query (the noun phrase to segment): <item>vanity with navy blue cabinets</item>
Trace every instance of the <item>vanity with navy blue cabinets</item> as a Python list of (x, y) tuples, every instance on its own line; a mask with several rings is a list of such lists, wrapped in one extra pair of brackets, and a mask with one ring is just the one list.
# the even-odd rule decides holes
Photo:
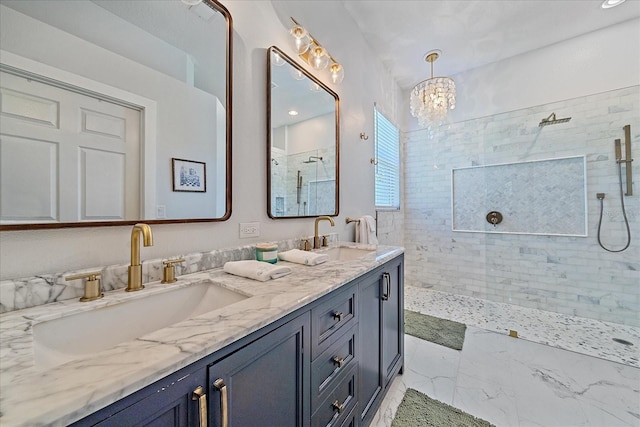
[(403, 254), (352, 280), (329, 293), (272, 323), (130, 395), (78, 421), (74, 426), (214, 426), (218, 427), (295, 426), (368, 426), (380, 405), (394, 377), (401, 371), (403, 364)]

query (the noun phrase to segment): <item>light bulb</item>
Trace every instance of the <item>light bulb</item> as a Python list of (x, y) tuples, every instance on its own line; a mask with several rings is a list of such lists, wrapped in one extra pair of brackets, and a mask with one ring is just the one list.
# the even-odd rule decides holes
[(272, 52), (273, 57), (272, 55), (273, 64), (276, 66), (281, 66), (285, 64), (285, 63), (284, 59), (280, 56), (280, 54), (274, 51), (275, 52)]
[(344, 77), (344, 69), (340, 64), (333, 62), (329, 67), (330, 76), (331, 80), (334, 84), (339, 84), (343, 81)]
[(290, 33), (294, 38), (294, 44), (297, 51), (299, 55), (304, 54), (308, 50), (311, 43), (311, 40), (308, 33), (306, 29), (299, 25), (295, 25), (290, 29)]
[(319, 84), (315, 82), (310, 80), (309, 83), (309, 89), (313, 92), (320, 92), (321, 88)]
[(302, 80), (306, 77), (304, 73), (301, 70), (291, 67), (289, 70), (292, 77), (296, 80)]
[(317, 45), (310, 49), (309, 58), (309, 63), (314, 69), (319, 71), (325, 69), (329, 62), (329, 57), (325, 49), (321, 46)]

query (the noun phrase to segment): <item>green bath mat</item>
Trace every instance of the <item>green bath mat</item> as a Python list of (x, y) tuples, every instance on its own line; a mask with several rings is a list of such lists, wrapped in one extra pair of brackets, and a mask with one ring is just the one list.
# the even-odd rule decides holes
[(391, 426), (394, 427), (442, 427), (446, 426), (467, 427), (496, 427), (484, 420), (480, 419), (451, 406), (431, 398), (424, 394), (409, 388), (406, 392), (404, 398), (399, 406)]
[(405, 333), (416, 337), (425, 340), (457, 350), (462, 350), (466, 326), (464, 324), (443, 319), (408, 310), (404, 310), (405, 320)]

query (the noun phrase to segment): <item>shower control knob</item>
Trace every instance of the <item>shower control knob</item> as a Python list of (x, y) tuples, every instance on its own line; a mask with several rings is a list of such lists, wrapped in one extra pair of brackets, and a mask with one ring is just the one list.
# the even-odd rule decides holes
[(503, 217), (501, 213), (497, 211), (490, 211), (486, 216), (486, 220), (495, 227), (496, 225), (501, 223), (503, 219)]

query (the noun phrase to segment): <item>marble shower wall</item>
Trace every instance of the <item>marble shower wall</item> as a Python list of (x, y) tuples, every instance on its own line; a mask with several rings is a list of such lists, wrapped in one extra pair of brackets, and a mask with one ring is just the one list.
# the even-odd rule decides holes
[[(622, 253), (610, 253), (599, 247), (596, 237), (600, 206), (595, 193), (605, 192), (601, 240), (608, 248), (619, 249), (626, 244), (626, 232), (619, 197), (618, 172), (614, 154), (614, 139), (624, 139), (623, 126), (630, 123), (633, 155), (640, 159), (640, 85), (626, 88), (442, 126), (435, 134), (423, 129), (403, 134), (404, 152), (404, 215), (405, 277), (408, 284), (464, 295), (640, 327), (640, 166), (634, 169), (634, 196), (624, 198), (632, 236), (631, 246)], [(586, 156), (587, 204), (587, 237), (473, 233), (452, 231), (452, 169), (497, 164), (521, 162), (575, 156)], [(570, 122), (540, 127), (538, 123), (553, 112), (559, 118), (572, 117)]]
[[(454, 169), (452, 174), (453, 200), (453, 229), (457, 231), (469, 231), (493, 233), (510, 233), (556, 235), (586, 235), (586, 196), (585, 157), (571, 157), (565, 158), (482, 166)], [(502, 221), (494, 225), (487, 221), (486, 216), (490, 211), (497, 211), (503, 216)]]
[[(324, 215), (335, 211), (335, 185), (336, 167), (333, 154), (329, 154), (329, 148), (320, 149), (287, 155), (281, 153), (273, 156), (271, 189), (272, 195), (272, 206), (276, 209), (275, 216), (289, 216)], [(297, 189), (298, 172), (302, 181), (302, 187), (300, 191), (300, 203), (298, 203)], [(310, 156), (322, 157), (323, 161), (308, 162)], [(322, 197), (323, 193), (329, 197)]]

